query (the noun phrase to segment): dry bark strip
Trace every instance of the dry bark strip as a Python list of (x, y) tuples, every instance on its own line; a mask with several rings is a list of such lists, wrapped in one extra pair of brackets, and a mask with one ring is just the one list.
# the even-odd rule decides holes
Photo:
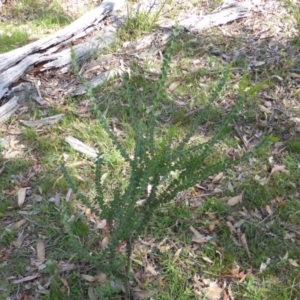
[(46, 125), (53, 125), (57, 123), (64, 115), (65, 114), (60, 114), (49, 117), (43, 118), (39, 120), (34, 121), (20, 120), (20, 122), (24, 125), (28, 127), (34, 128)]
[(92, 158), (95, 159), (97, 158), (98, 154), (97, 150), (93, 148), (88, 146), (79, 140), (71, 136), (69, 136), (65, 138), (65, 141), (75, 150)]
[(224, 3), (219, 6), (214, 12), (208, 15), (202, 16), (196, 15), (192, 15), (185, 20), (179, 22), (179, 25), (183, 27), (187, 30), (191, 32), (199, 32), (212, 27), (223, 25), (236, 20), (247, 16), (248, 11), (252, 8), (252, 4), (249, 2), (237, 2), (233, 1), (229, 3)]

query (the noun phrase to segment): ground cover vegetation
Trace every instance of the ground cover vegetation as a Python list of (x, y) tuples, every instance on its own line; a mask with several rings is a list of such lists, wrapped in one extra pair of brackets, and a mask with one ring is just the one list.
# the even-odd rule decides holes
[[(87, 96), (66, 98), (43, 109), (33, 102), (1, 126), (0, 187), (0, 283), (1, 299), (122, 299), (126, 291), (128, 299), (299, 299), (299, 210), (300, 149), (299, 132), (299, 91), (298, 24), (300, 12), (296, 2), (277, 2), (276, 23), (285, 24), (280, 40), (269, 38), (275, 26), (266, 26), (267, 38), (258, 39), (255, 24), (262, 21), (258, 15), (244, 28), (239, 22), (207, 30), (198, 35), (180, 31), (164, 51), (144, 63), (124, 57), (127, 72), (120, 78), (111, 79), (92, 91), (88, 88)], [(66, 15), (56, 1), (46, 5), (41, 1), (15, 1), (7, 11), (7, 19), (1, 23), (0, 51), (4, 52), (19, 46), (70, 22), (75, 15)], [(123, 44), (146, 35), (157, 28), (158, 14), (133, 14), (120, 30), (116, 44), (99, 54), (116, 53)], [(190, 5), (201, 5), (205, 11), (212, 11), (218, 2), (167, 1), (159, 17), (172, 18)], [(95, 161), (71, 149), (63, 140), (68, 134), (99, 150), (99, 159)], [(29, 128), (19, 123), (20, 119), (34, 120), (64, 112), (59, 124), (48, 127)], [(23, 15), (34, 32), (38, 19), (40, 32), (9, 36), (6, 28), (16, 28)], [(147, 210), (147, 200), (163, 195), (168, 197)], [(70, 74), (81, 75), (75, 58)], [(110, 273), (105, 266), (107, 261), (117, 263)], [(119, 222), (125, 225), (121, 238), (117, 234)], [(264, 136), (268, 143), (258, 146)], [(281, 9), (289, 14), (280, 14)], [(9, 135), (9, 144), (4, 143)], [(101, 204), (102, 210), (95, 206)]]

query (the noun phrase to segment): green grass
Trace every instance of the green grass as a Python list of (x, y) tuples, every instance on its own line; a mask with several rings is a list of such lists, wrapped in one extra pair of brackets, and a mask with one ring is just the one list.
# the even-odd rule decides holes
[(4, 53), (14, 49), (18, 48), (23, 45), (28, 41), (29, 37), (28, 33), (25, 31), (21, 29), (12, 30), (11, 28), (3, 28), (2, 26), (0, 33), (1, 31), (0, 38), (0, 53)]
[(55, 1), (50, 1), (52, 2), (46, 5), (44, 1), (38, 0), (24, 0), (20, 1), (14, 1), (10, 10), (4, 12), (8, 15), (7, 22), (0, 22), (0, 53), (8, 52), (40, 38), (58, 29), (71, 23), (73, 19), (71, 16), (65, 14), (61, 6)]
[(121, 41), (125, 41), (126, 42), (135, 40), (141, 37), (157, 28), (156, 23), (159, 17), (159, 11), (155, 12), (150, 12), (142, 10), (133, 11), (128, 4), (127, 8), (129, 17), (127, 19), (118, 34)]
[(57, 2), (53, 2), (46, 4), (39, 0), (23, 0), (15, 3), (12, 9), (12, 13), (20, 19), (25, 19), (31, 23), (30, 25), (34, 27), (40, 27), (48, 30), (52, 26), (58, 26), (56, 25), (64, 26), (69, 24), (72, 20), (70, 16), (64, 14), (62, 7)]

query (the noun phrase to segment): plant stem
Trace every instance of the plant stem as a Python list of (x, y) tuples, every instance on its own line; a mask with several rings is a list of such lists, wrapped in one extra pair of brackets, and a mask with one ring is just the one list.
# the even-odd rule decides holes
[(125, 272), (125, 300), (130, 299), (130, 289), (129, 276), (131, 265), (131, 257), (132, 249), (131, 236), (129, 236), (129, 237), (126, 244), (127, 260)]

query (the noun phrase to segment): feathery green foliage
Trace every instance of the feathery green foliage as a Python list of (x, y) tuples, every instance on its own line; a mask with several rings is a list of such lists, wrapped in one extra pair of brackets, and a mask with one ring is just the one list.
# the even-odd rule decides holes
[[(227, 115), (212, 138), (208, 141), (203, 143), (191, 144), (190, 141), (200, 123), (205, 121), (208, 109), (218, 97), (227, 81), (230, 72), (225, 73), (207, 105), (194, 120), (185, 136), (180, 141), (176, 137), (176, 131), (180, 124), (172, 125), (162, 139), (156, 140), (156, 112), (160, 102), (165, 93), (165, 84), (178, 31), (175, 29), (165, 54), (152, 106), (146, 121), (138, 117), (139, 112), (132, 98), (128, 98), (130, 109), (129, 114), (130, 121), (135, 137), (135, 144), (133, 158), (126, 152), (121, 143), (113, 134), (105, 117), (97, 107), (97, 102), (89, 85), (81, 78), (85, 86), (88, 96), (92, 101), (94, 108), (99, 120), (99, 125), (105, 129), (112, 141), (115, 147), (129, 166), (128, 183), (125, 190), (116, 187), (112, 200), (105, 198), (101, 182), (103, 159), (100, 154), (95, 163), (95, 182), (96, 196), (91, 200), (79, 192), (65, 168), (62, 168), (65, 178), (79, 199), (99, 217), (106, 220), (109, 234), (109, 241), (107, 247), (98, 253), (92, 253), (76, 240), (73, 245), (80, 254), (97, 265), (104, 272), (121, 272), (127, 283), (127, 296), (129, 291), (128, 278), (130, 271), (130, 256), (133, 243), (145, 227), (159, 206), (170, 201), (176, 197), (177, 193), (190, 187), (196, 183), (227, 168), (235, 162), (226, 156), (212, 163), (209, 163), (218, 143), (225, 135), (228, 125), (232, 121), (240, 106), (244, 97), (255, 92), (259, 87), (258, 85), (245, 91), (247, 84), (246, 76), (242, 80), (236, 104)], [(122, 255), (119, 250), (122, 243), (126, 243), (126, 256)], [(75, 71), (80, 78), (79, 69), (73, 52), (73, 60)], [(71, 237), (73, 233), (67, 220), (63, 221)], [(139, 200), (144, 200), (142, 205), (138, 209), (136, 205)], [(124, 270), (124, 259), (127, 263)]]

